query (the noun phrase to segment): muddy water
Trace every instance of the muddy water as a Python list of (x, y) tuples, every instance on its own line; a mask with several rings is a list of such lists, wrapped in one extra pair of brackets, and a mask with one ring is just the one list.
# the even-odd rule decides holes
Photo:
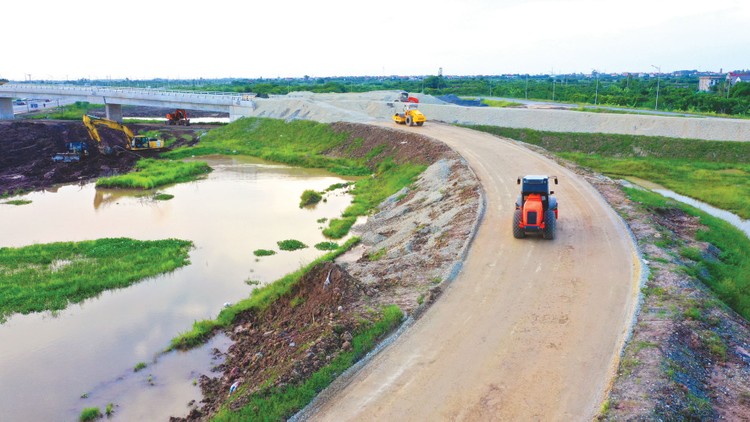
[[(193, 380), (214, 365), (206, 348), (189, 353), (176, 353), (160, 357), (157, 364), (151, 364), (172, 337), (189, 329), (195, 320), (215, 317), (225, 302), (234, 302), (248, 296), (253, 288), (245, 280), (272, 281), (322, 254), (311, 246), (324, 240), (317, 219), (337, 217), (350, 202), (350, 196), (336, 192), (312, 209), (300, 209), (297, 204), (304, 189), (322, 190), (342, 179), (320, 171), (265, 164), (257, 161), (213, 157), (208, 162), (215, 170), (204, 180), (174, 186), (158, 190), (176, 196), (170, 201), (154, 201), (135, 192), (96, 190), (92, 184), (60, 187), (56, 192), (39, 192), (22, 196), (33, 204), (21, 206), (0, 206), (0, 246), (20, 246), (28, 244), (125, 236), (143, 240), (173, 237), (191, 240), (196, 244), (190, 254), (191, 264), (170, 274), (149, 279), (125, 289), (110, 291), (59, 312), (12, 316), (0, 328), (0, 420), (18, 421), (39, 420), (76, 420), (83, 407), (116, 404), (116, 418), (122, 420), (162, 420), (171, 415), (186, 414), (188, 401), (200, 398)], [(255, 249), (276, 249), (277, 240), (299, 239), (311, 248), (256, 259), (252, 253)], [(134, 374), (132, 368), (139, 362), (146, 362), (150, 367)], [(219, 339), (216, 347), (227, 347)]]

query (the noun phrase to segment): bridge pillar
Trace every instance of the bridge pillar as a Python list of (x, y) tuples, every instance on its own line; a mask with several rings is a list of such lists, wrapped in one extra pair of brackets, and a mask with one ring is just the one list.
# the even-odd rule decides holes
[(0, 120), (10, 119), (14, 119), (13, 105), (12, 98), (0, 97)]
[(123, 119), (122, 110), (122, 104), (106, 104), (105, 109), (107, 119), (122, 123)]

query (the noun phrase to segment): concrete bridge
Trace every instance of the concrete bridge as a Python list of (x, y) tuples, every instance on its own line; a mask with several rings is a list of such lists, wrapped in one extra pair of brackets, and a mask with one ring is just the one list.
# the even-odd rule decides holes
[(208, 111), (228, 113), (231, 121), (244, 116), (250, 116), (256, 106), (252, 94), (205, 92), (177, 91), (142, 88), (126, 88), (90, 86), (55, 85), (27, 84), (5, 84), (0, 86), (0, 119), (14, 119), (12, 98), (69, 99), (75, 101), (83, 101), (95, 104), (105, 104), (107, 118), (111, 120), (122, 121), (122, 105), (133, 105)]

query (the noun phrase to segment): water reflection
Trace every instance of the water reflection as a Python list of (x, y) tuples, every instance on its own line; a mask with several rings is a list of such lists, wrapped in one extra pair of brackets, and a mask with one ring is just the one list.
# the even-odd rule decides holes
[[(215, 317), (225, 302), (235, 302), (247, 296), (252, 289), (247, 280), (272, 281), (310, 261), (322, 253), (311, 246), (324, 240), (317, 219), (337, 217), (350, 202), (349, 195), (328, 195), (327, 200), (310, 209), (299, 209), (300, 194), (307, 189), (321, 190), (343, 179), (320, 171), (272, 165), (254, 160), (215, 157), (208, 160), (214, 171), (204, 180), (158, 189), (175, 197), (169, 201), (156, 201), (144, 192), (97, 190), (93, 184), (62, 186), (55, 192), (37, 192), (24, 195), (33, 204), (17, 207), (0, 207), (0, 247), (123, 236), (145, 240), (173, 237), (192, 240), (195, 246), (190, 255), (191, 265), (120, 290), (110, 291), (54, 314), (46, 313), (13, 316), (0, 326), (0, 400), (3, 420), (75, 420), (84, 406), (96, 405), (103, 409), (107, 403), (90, 403), (80, 398), (104, 381), (115, 380), (138, 362), (150, 362), (173, 336), (190, 328), (194, 321)], [(178, 391), (188, 390), (181, 386), (176, 394), (180, 399), (157, 400), (138, 400), (138, 409), (156, 401), (156, 409), (147, 409), (151, 419), (164, 419), (173, 409), (172, 404), (183, 410), (191, 397)], [(294, 238), (306, 243), (310, 248), (257, 259), (251, 252), (257, 249), (277, 249), (276, 241)], [(110, 399), (124, 409), (142, 390), (125, 389), (123, 394)]]

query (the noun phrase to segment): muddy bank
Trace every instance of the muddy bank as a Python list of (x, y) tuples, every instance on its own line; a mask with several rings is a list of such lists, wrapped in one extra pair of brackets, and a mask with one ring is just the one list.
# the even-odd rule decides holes
[[(19, 192), (50, 188), (56, 185), (66, 183), (85, 182), (99, 177), (124, 173), (130, 170), (139, 158), (153, 156), (158, 153), (140, 150), (138, 154), (126, 152), (110, 155), (101, 154), (90, 138), (82, 122), (39, 120), (14, 120), (12, 121), (0, 121), (0, 143), (3, 152), (0, 156), (0, 196)], [(128, 124), (127, 126), (137, 134), (156, 129), (165, 135), (176, 139), (172, 147), (192, 143), (200, 133), (207, 129), (199, 127), (172, 127), (157, 125)], [(65, 152), (65, 143), (84, 141), (89, 143), (89, 156), (80, 162), (68, 163), (56, 163), (51, 160), (54, 153)], [(103, 142), (109, 145), (122, 145), (123, 141), (122, 134), (112, 130), (100, 130)]]
[[(455, 275), (477, 224), (483, 203), (478, 180), (463, 159), (445, 145), (415, 133), (348, 123), (333, 124), (335, 130), (350, 133), (350, 144), (328, 154), (339, 156), (348, 154), (361, 157), (380, 145), (384, 156), (393, 156), (395, 161), (416, 161), (430, 165), (414, 185), (395, 194), (383, 202), (366, 224), (354, 227), (353, 232), (363, 240), (358, 246), (332, 263), (321, 264), (304, 277), (291, 293), (260, 314), (248, 313), (240, 316), (226, 332), (235, 342), (229, 351), (219, 373), (201, 378), (204, 400), (185, 417), (172, 420), (208, 420), (220, 406), (227, 404), (233, 409), (238, 409), (248, 402), (250, 394), (264, 391), (268, 388), (300, 382), (343, 352), (352, 349), (351, 341), (358, 328), (376, 318), (382, 306), (396, 304), (406, 315), (417, 315), (437, 298), (445, 286)], [(229, 401), (232, 384), (236, 389)]]

